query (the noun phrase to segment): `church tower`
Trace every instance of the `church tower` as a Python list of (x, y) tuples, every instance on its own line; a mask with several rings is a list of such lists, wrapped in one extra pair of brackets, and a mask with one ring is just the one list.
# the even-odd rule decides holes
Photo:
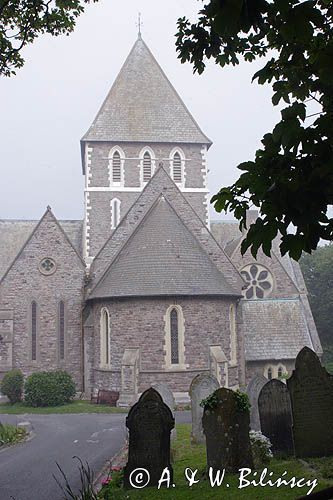
[(84, 258), (89, 265), (107, 239), (136, 200), (159, 166), (163, 166), (205, 225), (209, 228), (209, 219), (206, 153), (211, 144), (210, 140), (204, 135), (139, 34), (139, 36), (90, 128), (81, 140), (82, 165), (85, 181)]

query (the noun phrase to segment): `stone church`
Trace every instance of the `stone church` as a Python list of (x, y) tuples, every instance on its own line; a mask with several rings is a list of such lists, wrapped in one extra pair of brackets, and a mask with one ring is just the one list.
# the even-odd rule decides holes
[[(16, 366), (26, 375), (39, 370), (65, 369), (73, 375), (79, 390), (89, 395), (100, 387), (120, 391), (120, 404), (131, 404), (142, 391), (155, 382), (167, 382), (178, 401), (185, 400), (193, 377), (203, 372), (214, 374), (222, 385), (231, 388), (244, 387), (255, 374), (263, 374), (268, 378), (279, 377), (293, 370), (296, 354), (305, 344), (321, 355), (321, 346), (308, 302), (305, 284), (298, 264), (278, 252), (278, 241), (274, 242), (271, 259), (260, 253), (255, 261), (249, 253), (241, 257), (240, 245), (244, 235), (239, 231), (237, 222), (210, 221), (209, 208), (207, 153), (212, 143), (201, 130), (144, 42), (139, 36), (91, 126), (81, 141), (85, 212), (84, 220), (58, 220), (49, 206), (40, 221), (20, 220), (0, 220), (0, 376)], [(257, 217), (255, 211), (248, 211), (249, 222)]]

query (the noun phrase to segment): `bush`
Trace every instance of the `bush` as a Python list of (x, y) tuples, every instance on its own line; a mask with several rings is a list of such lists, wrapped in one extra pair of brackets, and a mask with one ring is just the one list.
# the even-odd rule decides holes
[(251, 430), (250, 433), (250, 439), (251, 445), (254, 464), (255, 468), (259, 468), (264, 465), (268, 464), (273, 456), (271, 449), (272, 445), (269, 439), (265, 436), (259, 431), (255, 431)]
[(34, 407), (57, 406), (70, 402), (75, 395), (76, 391), (74, 382), (70, 374), (64, 371), (55, 371), (53, 372), (38, 372), (34, 373), (27, 378), (25, 385), (25, 402), (29, 405)]
[(6, 373), (3, 378), (0, 385), (0, 389), (3, 394), (8, 397), (11, 403), (15, 403), (21, 401), (22, 397), (24, 378), (22, 373), (19, 369), (15, 369)]

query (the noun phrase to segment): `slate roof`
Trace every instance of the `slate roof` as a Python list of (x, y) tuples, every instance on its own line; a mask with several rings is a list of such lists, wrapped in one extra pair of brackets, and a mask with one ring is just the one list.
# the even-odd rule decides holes
[(298, 353), (305, 345), (313, 349), (311, 339), (305, 318), (302, 303), (299, 299), (268, 299), (262, 300), (242, 301), (242, 308), (243, 320), (245, 327), (245, 356), (247, 361), (263, 360), (294, 359)]
[[(4, 274), (35, 228), (39, 221), (35, 220), (0, 220), (0, 280)], [(70, 241), (81, 256), (82, 254), (82, 241), (83, 221), (79, 220), (64, 220), (62, 221), (58, 221), (68, 237)]]
[(208, 256), (194, 236), (184, 224), (167, 200), (161, 195), (123, 247), (92, 292), (89, 298), (124, 297), (136, 296), (181, 295), (191, 296), (206, 295), (240, 296), (239, 292), (232, 288)]
[[(212, 220), (210, 226), (211, 232), (222, 248), (227, 250), (228, 247), (234, 242), (238, 242), (241, 237), (241, 233), (239, 229), (239, 221), (234, 221), (222, 220), (220, 221)], [(231, 255), (228, 253), (229, 257)]]
[(143, 40), (139, 36), (90, 128), (81, 140), (83, 141), (146, 142), (197, 143), (210, 145), (211, 141), (205, 136), (161, 68)]

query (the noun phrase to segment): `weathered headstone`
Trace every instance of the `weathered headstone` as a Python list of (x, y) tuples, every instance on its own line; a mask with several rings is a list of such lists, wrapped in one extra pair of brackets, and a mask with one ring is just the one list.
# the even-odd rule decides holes
[(192, 426), (191, 438), (193, 443), (205, 443), (205, 436), (203, 432), (202, 423), (203, 409), (200, 405), (201, 401), (206, 398), (211, 394), (217, 389), (219, 388), (219, 384), (217, 380), (214, 376), (207, 374), (198, 374), (192, 381), (190, 388), (189, 393), (191, 400)]
[(255, 375), (250, 381), (246, 389), (247, 394), (251, 405), (250, 412), (250, 427), (252, 430), (259, 431), (261, 430), (260, 423), (258, 404), (258, 400), (259, 394), (264, 385), (267, 383), (268, 379), (262, 375)]
[[(155, 389), (151, 388), (142, 394), (139, 400), (131, 409), (126, 419), (126, 425), (129, 430), (129, 443), (128, 460), (124, 472), (124, 481), (125, 487), (130, 488), (134, 485), (140, 483), (141, 487), (145, 484), (147, 486), (156, 486), (165, 468), (169, 469), (172, 482), (172, 469), (170, 461), (170, 436), (171, 430), (174, 426), (174, 420), (171, 410), (163, 401), (159, 393)], [(145, 469), (149, 472), (149, 477), (141, 470)], [(139, 477), (137, 469), (140, 469), (143, 475)]]
[(206, 438), (207, 466), (217, 470), (225, 469), (229, 472), (238, 472), (239, 469), (244, 467), (253, 468), (253, 462), (249, 434), (250, 427), (249, 426), (250, 421), (249, 410), (243, 408), (241, 402), (234, 391), (224, 388), (219, 388), (214, 394), (215, 401), (212, 406), (205, 405), (203, 419), (203, 428)]
[(287, 386), (281, 381), (276, 379), (272, 379), (265, 384), (260, 392), (258, 400), (259, 411), (261, 430), (264, 435), (269, 438), (272, 444), (272, 449), (273, 455), (286, 456), (294, 454), (294, 450), (292, 430), (292, 416), (289, 392)]
[[(162, 382), (157, 382), (153, 384), (152, 385), (152, 389), (153, 388), (159, 393), (162, 398), (163, 402), (169, 407), (172, 412), (172, 413), (174, 417), (175, 404), (175, 400), (172, 392), (168, 386), (168, 385)], [(171, 438), (172, 440), (176, 439), (177, 435), (176, 434), (176, 429), (174, 428), (171, 433)]]
[(167, 404), (171, 411), (173, 412), (175, 408), (175, 400), (172, 392), (168, 386), (168, 385), (162, 382), (157, 382), (151, 385), (151, 387), (155, 389), (161, 396), (163, 400), (164, 403)]
[(290, 392), (291, 403), (293, 415), (293, 432), (296, 456), (301, 457), (327, 456), (333, 454), (333, 376), (329, 374), (321, 364), (317, 355), (309, 347), (304, 347), (297, 356), (296, 360), (295, 369), (292, 375), (286, 382)]

